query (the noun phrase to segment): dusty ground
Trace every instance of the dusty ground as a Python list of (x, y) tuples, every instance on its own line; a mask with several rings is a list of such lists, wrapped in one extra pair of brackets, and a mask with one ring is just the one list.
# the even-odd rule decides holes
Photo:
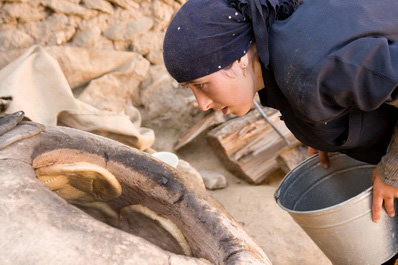
[[(212, 170), (223, 174), (227, 177), (228, 183), (228, 188), (214, 191), (209, 191), (215, 198), (221, 202), (224, 206), (234, 217), (238, 221), (244, 226), (266, 253), (274, 265), (331, 265), (331, 263), (326, 257), (285, 211), (282, 210), (275, 202), (273, 195), (279, 183), (282, 178), (282, 174), (277, 174), (267, 183), (255, 186), (250, 185), (236, 177), (225, 169), (213, 152), (207, 144), (203, 136), (201, 136), (193, 142), (179, 150), (177, 153), (178, 157), (187, 161), (198, 170)], [(176, 132), (172, 130), (162, 130), (156, 129), (156, 140), (154, 148), (159, 151), (172, 151), (172, 145), (176, 136)]]

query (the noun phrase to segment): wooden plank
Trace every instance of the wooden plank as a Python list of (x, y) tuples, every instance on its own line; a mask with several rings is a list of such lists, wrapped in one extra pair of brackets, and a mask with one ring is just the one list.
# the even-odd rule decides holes
[(278, 166), (286, 173), (287, 173), (293, 169), (303, 161), (308, 158), (309, 158), (309, 155), (307, 151), (307, 147), (302, 144), (296, 144), (298, 145), (293, 145), (288, 148), (287, 148), (280, 152), (277, 158)]
[(197, 123), (193, 126), (180, 135), (175, 144), (174, 145), (174, 150), (176, 151), (182, 147), (189, 143), (193, 140), (199, 135), (203, 132), (226, 121), (232, 117), (232, 115), (225, 115), (221, 112), (212, 112)]
[[(207, 133), (207, 140), (210, 145), (226, 168), (234, 174), (250, 183), (257, 184), (261, 182), (273, 171), (279, 167), (276, 159), (280, 152), (287, 147), (286, 143), (281, 137), (268, 123), (257, 110), (253, 110), (244, 116), (232, 119), (213, 129)], [(299, 142), (292, 134), (281, 120), (279, 111), (264, 108), (268, 115), (272, 123), (282, 134), (287, 139), (292, 146)]]

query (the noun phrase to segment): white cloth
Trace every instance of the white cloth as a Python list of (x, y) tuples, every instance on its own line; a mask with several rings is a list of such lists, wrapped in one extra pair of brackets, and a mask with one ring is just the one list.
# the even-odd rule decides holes
[(40, 46), (33, 46), (26, 51), (22, 55), (0, 70), (0, 96), (12, 96), (12, 100), (9, 107), (6, 112), (8, 114), (21, 110), (25, 111), (25, 116), (31, 120), (46, 125), (52, 125), (63, 124), (75, 128), (96, 133), (118, 139), (119, 135), (122, 142), (143, 150), (149, 148), (153, 143), (155, 138), (153, 130), (145, 128), (140, 128), (133, 124), (132, 120), (137, 120), (124, 114), (100, 110), (75, 98), (67, 81), (57, 61)]

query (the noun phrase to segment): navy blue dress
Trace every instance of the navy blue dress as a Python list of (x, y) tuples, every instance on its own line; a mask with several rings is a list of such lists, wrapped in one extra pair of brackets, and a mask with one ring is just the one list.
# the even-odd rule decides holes
[(398, 6), (398, 0), (304, 0), (300, 7), (287, 19), (282, 21), (275, 21), (270, 31), (270, 64), (267, 69), (263, 68), (265, 88), (259, 91), (260, 98), (263, 105), (279, 109), (287, 126), (301, 142), (318, 150), (342, 152), (361, 161), (377, 164), (386, 152), (398, 117), (398, 109), (384, 103), (398, 98)]

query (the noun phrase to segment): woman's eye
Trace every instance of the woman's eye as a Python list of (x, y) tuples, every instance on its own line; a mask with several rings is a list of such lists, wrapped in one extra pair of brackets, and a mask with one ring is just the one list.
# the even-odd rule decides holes
[(201, 89), (203, 89), (204, 85), (203, 83), (198, 83), (200, 84), (194, 84), (195, 87)]

